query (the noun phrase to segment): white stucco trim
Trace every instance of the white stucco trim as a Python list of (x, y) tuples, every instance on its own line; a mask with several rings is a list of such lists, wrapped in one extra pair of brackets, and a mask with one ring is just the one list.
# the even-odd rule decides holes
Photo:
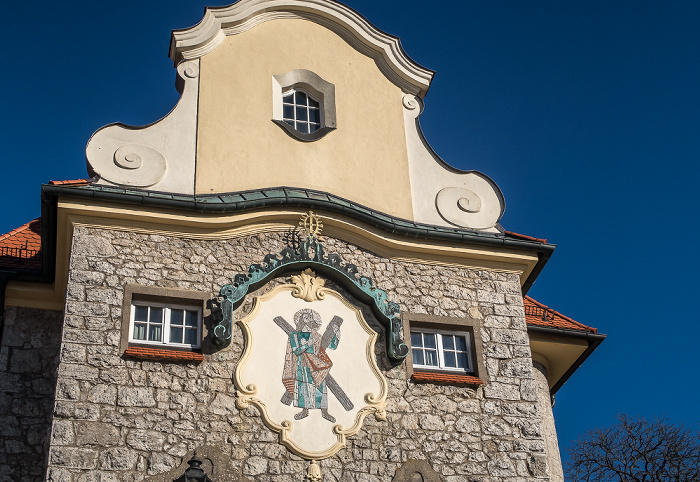
[(86, 155), (89, 173), (99, 175), (99, 183), (133, 187), (144, 187), (154, 190), (194, 195), (196, 141), (198, 112), (199, 60), (184, 62), (177, 67), (177, 88), (183, 95), (174, 109), (163, 118), (146, 126), (135, 127), (118, 123), (104, 126), (93, 134), (86, 147)]
[(451, 167), (434, 152), (424, 137), (419, 121), (424, 104), (419, 97), (405, 93), (403, 100), (405, 129), (413, 209), (415, 221), (428, 224), (458, 227), (489, 232), (503, 232), (498, 223), (505, 209), (505, 201), (499, 188), (489, 177), (477, 171), (463, 171)]
[(308, 20), (323, 25), (337, 34), (359, 51), (373, 59), (384, 75), (403, 90), (419, 96), (424, 97), (430, 85), (434, 72), (419, 65), (406, 54), (397, 38), (379, 30), (358, 13), (346, 6), (331, 0), (242, 0), (227, 7), (206, 8), (203, 19), (193, 27), (172, 32), (169, 56), (176, 65), (183, 60), (198, 58), (214, 50), (226, 36), (238, 34), (269, 20), (284, 18), (295, 18)]

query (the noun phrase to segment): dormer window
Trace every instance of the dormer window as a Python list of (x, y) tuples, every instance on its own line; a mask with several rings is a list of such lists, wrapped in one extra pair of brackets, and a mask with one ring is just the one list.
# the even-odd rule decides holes
[(319, 140), (336, 128), (335, 93), (335, 86), (309, 70), (297, 69), (281, 75), (273, 75), (273, 115), (272, 120), (281, 127), (293, 138), (307, 142)]
[(322, 126), (321, 108), (320, 101), (316, 99), (310, 94), (300, 89), (296, 89), (284, 94), (283, 99), (283, 121), (299, 132), (305, 134), (315, 133)]

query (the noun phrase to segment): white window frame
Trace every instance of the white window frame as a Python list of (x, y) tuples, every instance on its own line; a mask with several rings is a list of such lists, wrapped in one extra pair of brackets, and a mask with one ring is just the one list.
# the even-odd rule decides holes
[[(409, 336), (414, 333), (432, 334), (436, 335), (436, 347), (438, 362), (438, 366), (431, 365), (417, 364), (412, 355), (413, 363), (413, 367), (423, 370), (445, 371), (471, 374), (475, 373), (474, 365), (471, 335), (469, 332), (463, 331), (439, 330), (414, 327), (410, 328)], [(455, 367), (449, 367), (445, 366), (444, 358), (443, 339), (443, 335), (448, 336), (460, 336), (464, 338), (466, 343), (467, 367), (463, 368)], [(425, 351), (425, 346), (421, 347), (414, 347), (411, 342), (411, 350), (418, 349)]]
[[(332, 131), (336, 129), (335, 90), (334, 84), (326, 81), (313, 72), (303, 69), (296, 69), (280, 75), (272, 75), (272, 121), (277, 124), (295, 139), (306, 142), (311, 142), (319, 140)], [(284, 121), (283, 112), (283, 97), (293, 90), (300, 90), (319, 103), (321, 120), (320, 127), (312, 133), (302, 133)]]
[[(129, 343), (183, 348), (192, 349), (197, 349), (201, 347), (202, 337), (202, 310), (201, 306), (174, 304), (139, 300), (135, 300), (131, 302), (129, 333)], [(164, 312), (163, 318), (162, 335), (160, 341), (143, 340), (134, 338), (134, 332), (135, 314), (137, 306), (146, 306), (150, 308), (163, 308)], [(169, 342), (170, 332), (171, 309), (193, 311), (197, 313), (197, 329), (196, 344), (177, 343)], [(186, 325), (183, 324), (183, 331)]]
[[(302, 134), (313, 134), (324, 127), (324, 118), (323, 99), (318, 98), (307, 90), (299, 87), (293, 88), (282, 92), (283, 110), (285, 105), (291, 105), (293, 109), (294, 119), (292, 119), (293, 125), (289, 124), (288, 119), (283, 116), (283, 121)], [(318, 124), (317, 129), (313, 132), (304, 133), (298, 130), (296, 126), (296, 122), (301, 122), (306, 123), (309, 127), (312, 123), (310, 120), (310, 110), (312, 109), (309, 105), (308, 99), (306, 105), (307, 117), (306, 121), (296, 121), (296, 109), (301, 106), (297, 105), (294, 99), (291, 104), (284, 103), (284, 99), (291, 94), (292, 95), (298, 92), (307, 96), (307, 98), (312, 100), (319, 104), (318, 110), (319, 112), (319, 123), (313, 122), (314, 124)]]

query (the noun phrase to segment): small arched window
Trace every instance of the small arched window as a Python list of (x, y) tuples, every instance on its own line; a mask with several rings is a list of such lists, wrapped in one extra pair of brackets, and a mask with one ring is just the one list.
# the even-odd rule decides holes
[(319, 140), (336, 128), (335, 93), (335, 86), (312, 72), (304, 69), (298, 69), (279, 75), (273, 75), (272, 81), (273, 93), (272, 100), (273, 114), (272, 121), (278, 125), (292, 137), (300, 141), (311, 142)]
[(283, 120), (297, 131), (304, 134), (310, 134), (315, 132), (320, 129), (322, 125), (321, 106), (320, 101), (316, 99), (310, 94), (300, 89), (296, 89), (283, 94)]

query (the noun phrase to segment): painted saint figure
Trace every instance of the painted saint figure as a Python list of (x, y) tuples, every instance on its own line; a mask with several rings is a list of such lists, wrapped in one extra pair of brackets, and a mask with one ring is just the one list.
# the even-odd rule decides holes
[(339, 344), (342, 319), (335, 317), (328, 326), (323, 335), (318, 332), (322, 324), (321, 316), (315, 311), (307, 308), (298, 311), (294, 316), (295, 330), (288, 333), (288, 343), (283, 374), (283, 383), (287, 392), (283, 398), (283, 402), (290, 402), (303, 410), (295, 415), (295, 419), (300, 420), (308, 416), (310, 409), (320, 409), (323, 418), (335, 423), (335, 419), (328, 411), (328, 378), (334, 386), (335, 384), (329, 373), (333, 364), (325, 350), (335, 350)]

